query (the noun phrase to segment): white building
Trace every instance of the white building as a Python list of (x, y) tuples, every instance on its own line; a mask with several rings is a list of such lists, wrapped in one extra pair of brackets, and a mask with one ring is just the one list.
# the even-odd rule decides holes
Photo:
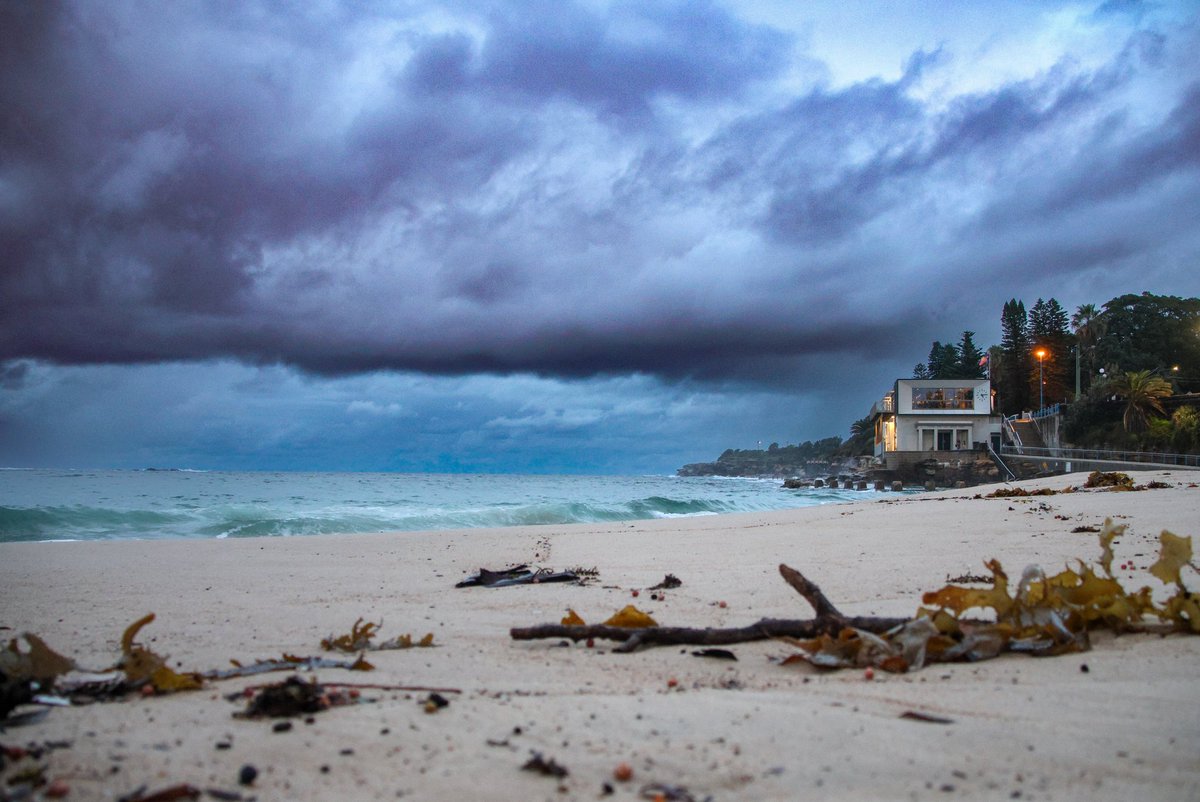
[(902, 455), (919, 455), (920, 459), (936, 458), (943, 461), (964, 456), (956, 453), (981, 448), (989, 442), (998, 449), (1001, 434), (1001, 416), (994, 414), (994, 397), (988, 379), (900, 379), (895, 382), (894, 389), (872, 408), (871, 416), (875, 430), (875, 456), (883, 460), (891, 468), (897, 467)]

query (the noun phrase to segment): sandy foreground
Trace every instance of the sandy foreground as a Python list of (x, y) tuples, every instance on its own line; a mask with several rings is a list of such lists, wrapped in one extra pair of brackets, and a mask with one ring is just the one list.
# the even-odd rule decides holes
[[(666, 626), (741, 626), (765, 617), (810, 618), (808, 605), (777, 575), (780, 561), (803, 571), (847, 614), (911, 615), (922, 594), (997, 557), (1014, 577), (1030, 562), (1057, 572), (1069, 558), (1099, 556), (1096, 536), (1070, 530), (1111, 516), (1130, 526), (1116, 546), (1116, 563), (1135, 562), (1125, 585), (1163, 587), (1144, 570), (1157, 558), (1159, 532), (1200, 535), (1200, 472), (1138, 473), (1173, 487), (1134, 493), (1094, 491), (1025, 499), (981, 499), (989, 487), (900, 497), (871, 493), (861, 502), (789, 511), (596, 525), (242, 540), (0, 544), (0, 635), (32, 631), (88, 668), (114, 663), (124, 627), (151, 611), (158, 617), (138, 639), (188, 671), (292, 654), (319, 655), (321, 638), (346, 632), (358, 617), (383, 622), (380, 638), (433, 632), (437, 648), (371, 653), (375, 672), (317, 671), (320, 681), (457, 688), (439, 712), (426, 713), (423, 691), (363, 690), (364, 703), (328, 710), (277, 734), (271, 721), (233, 718), (245, 706), (224, 697), (247, 686), (282, 680), (285, 673), (214, 682), (202, 691), (50, 711), (42, 721), (0, 732), (4, 746), (58, 743), (41, 757), (48, 778), (65, 780), (71, 799), (117, 799), (144, 786), (151, 792), (181, 783), (267, 800), (476, 799), (639, 799), (648, 784), (678, 787), (695, 799), (1200, 799), (1200, 637), (1097, 636), (1089, 653), (1038, 659), (1013, 654), (978, 664), (937, 664), (905, 675), (822, 672), (805, 665), (778, 665), (795, 648), (775, 640), (732, 646), (737, 662), (692, 656), (693, 647), (662, 647), (615, 655), (609, 643), (514, 642), (509, 627), (557, 622), (569, 607), (596, 624), (632, 601)], [(597, 583), (454, 589), (454, 583), (479, 569), (523, 562), (560, 569), (597, 567)], [(561, 780), (520, 769), (535, 751), (570, 770)], [(670, 572), (684, 583), (655, 602), (647, 590)], [(1020, 483), (1027, 488), (1082, 485), (1082, 474)], [(239, 769), (248, 763), (259, 771), (253, 787), (238, 786)], [(909, 710), (952, 720), (939, 725), (901, 717)], [(623, 761), (634, 769), (629, 782), (615, 782), (612, 770)]]

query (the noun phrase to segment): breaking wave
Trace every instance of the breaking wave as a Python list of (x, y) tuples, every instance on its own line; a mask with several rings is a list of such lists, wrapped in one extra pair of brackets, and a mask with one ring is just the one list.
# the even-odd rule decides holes
[[(819, 490), (786, 491), (775, 481), (716, 478), (640, 477), (442, 476), (375, 474), (244, 474), (180, 472), (104, 472), (80, 473), (29, 472), (27, 492), (11, 488), (0, 496), (0, 542), (63, 540), (259, 537), (588, 523), (684, 517), (791, 508), (871, 497), (871, 492)], [(39, 496), (64, 503), (38, 503)]]

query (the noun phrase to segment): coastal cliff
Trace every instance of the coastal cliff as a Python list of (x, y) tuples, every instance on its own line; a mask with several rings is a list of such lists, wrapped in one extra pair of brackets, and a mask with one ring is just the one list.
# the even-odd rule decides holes
[(677, 470), (678, 476), (719, 476), (780, 478), (829, 475), (831, 465), (840, 464), (846, 457), (835, 454), (843, 443), (838, 436), (815, 442), (806, 442), (799, 445), (781, 447), (774, 443), (767, 449), (727, 449), (715, 462), (695, 463), (685, 465)]

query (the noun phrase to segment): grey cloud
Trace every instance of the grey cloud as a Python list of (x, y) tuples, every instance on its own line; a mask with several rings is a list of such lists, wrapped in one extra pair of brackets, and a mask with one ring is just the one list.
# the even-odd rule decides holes
[[(331, 376), (386, 369), (446, 375), (480, 371), (574, 377), (635, 372), (776, 384), (819, 379), (852, 357), (920, 358), (928, 341), (974, 325), (935, 317), (944, 308), (964, 309), (936, 271), (970, 263), (978, 286), (1000, 286), (1016, 265), (1047, 261), (1046, 274), (1072, 275), (1105, 259), (1130, 259), (1145, 242), (1119, 225), (1095, 232), (1079, 221), (1093, 204), (1140, 198), (1174, 178), (1196, 199), (1197, 91), (1179, 95), (1171, 65), (1184, 33), (1140, 34), (1105, 66), (1084, 69), (1067, 58), (1046, 74), (934, 104), (919, 90), (962, 57), (947, 48), (914, 51), (899, 79), (781, 89), (796, 43), (710, 3), (508, 6), (462, 11), (461, 25), (429, 33), (412, 16), (339, 4), (286, 12), (249, 4), (229, 14), (204, 5), (127, 6), (63, 2), (0, 6), (0, 103), (7, 110), (0, 123), (1, 360), (31, 358), (71, 364), (235, 358), (253, 364), (284, 363)], [(1177, 110), (1163, 125), (1118, 127), (1130, 87), (1164, 75)], [(1028, 221), (1057, 215), (1074, 247), (1053, 251), (1048, 233)], [(1062, 154), (1083, 135), (1094, 144), (1074, 159)]]
[(644, 115), (655, 98), (663, 94), (692, 99), (737, 94), (750, 82), (772, 76), (782, 68), (790, 42), (787, 36), (767, 28), (749, 27), (710, 1), (651, 4), (617, 2), (603, 14), (572, 5), (553, 2), (514, 5), (492, 16), (492, 29), (482, 53), (483, 80), (489, 85), (544, 97), (565, 96), (595, 107), (603, 113)]

